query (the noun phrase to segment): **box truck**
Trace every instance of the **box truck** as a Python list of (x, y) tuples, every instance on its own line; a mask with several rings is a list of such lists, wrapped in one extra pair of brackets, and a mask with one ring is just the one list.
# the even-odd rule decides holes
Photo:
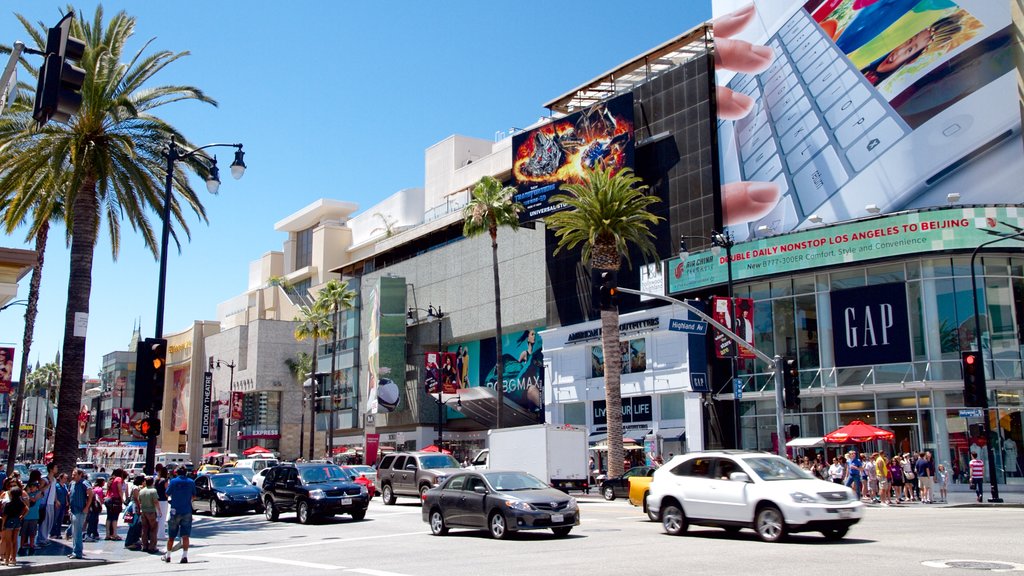
[(564, 491), (575, 490), (585, 490), (589, 489), (588, 452), (588, 434), (584, 428), (568, 426), (557, 427), (541, 424), (537, 425), (490, 430), (488, 434), (488, 448), (480, 451), (474, 458), (470, 467), (474, 469), (515, 470), (525, 471), (547, 482), (552, 486)]

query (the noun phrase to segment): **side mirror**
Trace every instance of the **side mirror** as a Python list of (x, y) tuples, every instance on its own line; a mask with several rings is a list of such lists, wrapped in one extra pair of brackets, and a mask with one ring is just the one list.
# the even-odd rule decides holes
[(480, 485), (475, 485), (474, 488), (474, 492), (478, 494), (486, 494), (486, 489), (484, 486)]
[(408, 464), (405, 466), (405, 470), (414, 471), (416, 470), (416, 465), (414, 464)]
[(749, 483), (751, 482), (750, 477), (746, 473), (742, 472), (734, 472), (729, 474), (729, 481)]

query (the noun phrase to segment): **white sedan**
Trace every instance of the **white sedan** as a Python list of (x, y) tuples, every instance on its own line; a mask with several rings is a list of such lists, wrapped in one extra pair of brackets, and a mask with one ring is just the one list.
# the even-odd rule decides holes
[(651, 517), (659, 519), (668, 534), (679, 535), (684, 534), (690, 524), (722, 527), (729, 532), (752, 527), (764, 541), (773, 542), (784, 538), (787, 533), (819, 531), (828, 539), (841, 539), (863, 516), (865, 508), (850, 488), (817, 479), (791, 462), (778, 456), (760, 452), (720, 451), (691, 453), (674, 457), (654, 473), (647, 501)]

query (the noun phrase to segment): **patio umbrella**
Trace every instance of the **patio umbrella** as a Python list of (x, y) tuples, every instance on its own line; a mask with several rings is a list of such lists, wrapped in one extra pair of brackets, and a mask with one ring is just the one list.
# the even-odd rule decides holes
[(257, 445), (243, 451), (243, 455), (249, 456), (256, 454), (264, 454), (271, 453), (271, 451), (259, 445)]
[(435, 445), (430, 445), (422, 449), (422, 451), (427, 452), (440, 452), (444, 454), (451, 454), (450, 450), (444, 449), (440, 449)]
[(222, 456), (222, 454), (218, 452), (214, 451), (208, 453), (204, 455), (204, 458), (213, 458)]
[(840, 428), (826, 435), (824, 438), (826, 442), (836, 444), (857, 443), (866, 442), (874, 440), (886, 440), (890, 441), (894, 440), (894, 432), (886, 430), (870, 425), (858, 420), (854, 420), (847, 425)]

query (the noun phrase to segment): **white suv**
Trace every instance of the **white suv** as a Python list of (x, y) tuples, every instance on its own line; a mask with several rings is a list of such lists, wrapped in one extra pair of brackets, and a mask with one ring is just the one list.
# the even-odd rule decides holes
[(863, 517), (864, 507), (850, 488), (817, 479), (791, 462), (778, 456), (761, 452), (717, 451), (684, 454), (673, 458), (654, 473), (646, 503), (651, 517), (659, 519), (668, 534), (683, 535), (690, 524), (721, 527), (734, 532), (745, 527), (753, 528), (763, 541), (772, 542), (785, 538), (786, 533), (820, 531), (827, 539), (840, 539)]

